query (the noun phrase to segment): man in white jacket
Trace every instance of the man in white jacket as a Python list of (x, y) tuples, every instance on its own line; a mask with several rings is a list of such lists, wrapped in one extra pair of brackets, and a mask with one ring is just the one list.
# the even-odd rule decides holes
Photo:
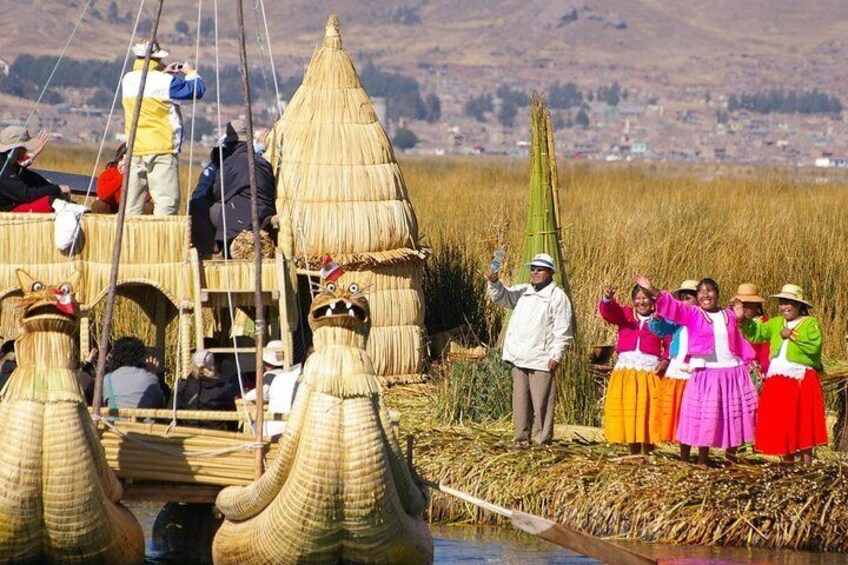
[(514, 310), (507, 328), (503, 349), (503, 359), (512, 366), (513, 388), (513, 410), (516, 444), (522, 447), (528, 446), (530, 440), (537, 444), (549, 444), (553, 436), (553, 425), (556, 396), (556, 373), (564, 350), (573, 337), (571, 304), (566, 294), (552, 279), (555, 268), (553, 259), (549, 254), (537, 254), (526, 266), (530, 270), (531, 284), (523, 284), (508, 288), (499, 281), (498, 273), (488, 272), (488, 291), (493, 303)]

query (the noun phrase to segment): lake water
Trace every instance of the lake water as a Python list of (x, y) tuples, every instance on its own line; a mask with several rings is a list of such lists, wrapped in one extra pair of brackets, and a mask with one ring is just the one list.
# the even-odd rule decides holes
[[(452, 564), (555, 565), (581, 565), (598, 564), (597, 560), (582, 556), (514, 529), (461, 526), (431, 526), (435, 544), (435, 563), (442, 565)], [(628, 542), (616, 542), (627, 548), (655, 558), (663, 565), (726, 565), (747, 564), (770, 565), (835, 565), (848, 563), (848, 555), (752, 549), (688, 546), (669, 546)], [(153, 523), (162, 504), (142, 502), (133, 502), (127, 505), (139, 519), (143, 528), (148, 547), (148, 563), (159, 565), (170, 561), (152, 552), (150, 542)]]

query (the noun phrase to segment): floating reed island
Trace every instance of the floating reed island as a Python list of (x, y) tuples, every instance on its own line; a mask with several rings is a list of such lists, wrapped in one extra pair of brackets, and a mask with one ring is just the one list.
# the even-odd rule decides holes
[[(513, 444), (509, 425), (439, 425), (432, 416), (437, 387), (432, 384), (390, 389), (387, 402), (402, 411), (401, 435), (414, 435), (414, 464), (419, 474), (492, 502), (546, 518), (594, 535), (669, 544), (734, 546), (848, 552), (848, 456), (820, 449), (820, 458), (810, 466), (780, 464), (773, 459), (742, 452), (739, 466), (729, 466), (717, 458), (713, 469), (677, 461), (675, 450), (660, 448), (656, 455), (647, 458), (626, 456), (624, 450), (581, 439), (556, 439), (551, 446), (517, 449)], [(432, 522), (468, 522), (478, 524), (503, 524), (499, 517), (435, 492), (430, 502), (429, 517)]]

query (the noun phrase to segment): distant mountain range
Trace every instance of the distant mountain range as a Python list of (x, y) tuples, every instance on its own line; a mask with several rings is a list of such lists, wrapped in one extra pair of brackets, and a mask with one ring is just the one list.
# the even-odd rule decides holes
[[(510, 0), (265, 0), (275, 61), (283, 74), (290, 74), (303, 67), (322, 35), (328, 13), (335, 12), (341, 18), (344, 43), (360, 65), (365, 60), (421, 77), (438, 71), (440, 79), (454, 78), (475, 83), (521, 82), (548, 83), (555, 79), (578, 80), (587, 73), (598, 73), (596, 80), (604, 84), (623, 75), (643, 84), (663, 84), (667, 86), (706, 85), (783, 84), (845, 90), (844, 68), (848, 53), (848, 3), (843, 0), (816, 1), (780, 0), (608, 0), (604, 1)], [(3, 2), (0, 13), (4, 26), (0, 38), (0, 58), (10, 62), (19, 54), (59, 54), (84, 6), (85, 0), (35, 0), (23, 3)], [(113, 59), (124, 54), (138, 2), (95, 0), (67, 54), (75, 58)], [(178, 59), (192, 58), (198, 18), (196, 2), (165, 2), (160, 38)], [(219, 1), (223, 61), (236, 63), (234, 3), (230, 0)], [(201, 65), (212, 64), (212, 1), (203, 2)], [(258, 59), (256, 26), (252, 1), (245, 2), (252, 59)], [(150, 19), (155, 2), (146, 2), (146, 19)]]

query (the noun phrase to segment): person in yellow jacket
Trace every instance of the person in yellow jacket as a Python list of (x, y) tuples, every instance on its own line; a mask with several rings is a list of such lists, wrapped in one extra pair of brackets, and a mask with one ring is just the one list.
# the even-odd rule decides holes
[[(153, 203), (154, 215), (172, 215), (178, 212), (180, 198), (178, 168), (178, 157), (183, 136), (183, 129), (179, 101), (200, 100), (205, 92), (205, 85), (193, 66), (189, 64), (172, 63), (166, 66), (162, 61), (170, 54), (154, 41), (152, 48), (134, 146), (128, 170), (129, 181), (127, 203), (127, 214), (141, 214), (144, 206), (148, 189)], [(133, 69), (122, 78), (122, 92), (126, 133), (128, 137), (139, 92), (142, 72), (149, 41), (144, 41), (133, 46), (133, 53), (136, 58)]]

